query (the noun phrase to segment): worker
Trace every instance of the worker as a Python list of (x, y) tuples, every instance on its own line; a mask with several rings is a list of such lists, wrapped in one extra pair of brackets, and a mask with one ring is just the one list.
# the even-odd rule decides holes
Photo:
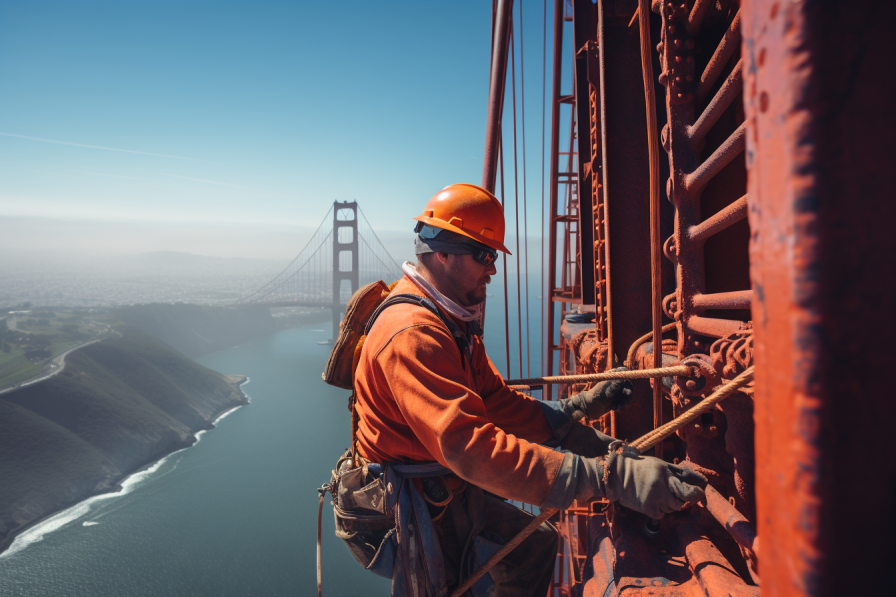
[[(399, 515), (393, 571), (393, 594), (445, 596), (531, 520), (531, 515), (504, 500), (511, 500), (546, 508), (567, 508), (574, 502), (603, 497), (655, 519), (702, 499), (706, 479), (696, 472), (644, 455), (578, 421), (577, 411), (593, 420), (606, 412), (624, 407), (632, 397), (631, 382), (606, 381), (569, 399), (541, 402), (508, 387), (486, 353), (479, 328), (487, 286), (495, 273), (499, 253), (511, 254), (503, 244), (505, 225), (502, 206), (489, 191), (471, 184), (453, 184), (435, 195), (416, 219), (415, 263), (403, 264), (404, 276), (392, 290), (392, 295), (414, 295), (437, 309), (407, 302), (380, 309), (368, 331), (355, 372), (354, 403), (357, 419), (357, 451), (365, 465), (384, 472), (385, 499)], [(547, 595), (558, 547), (557, 531), (546, 522), (475, 584), (472, 593), (498, 596)]]

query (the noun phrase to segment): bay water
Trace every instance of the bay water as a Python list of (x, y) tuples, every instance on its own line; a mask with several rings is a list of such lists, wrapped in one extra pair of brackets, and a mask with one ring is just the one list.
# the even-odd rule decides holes
[[(316, 595), (317, 488), (327, 481), (337, 458), (350, 444), (349, 392), (325, 385), (320, 377), (331, 346), (317, 344), (331, 336), (329, 323), (284, 330), (238, 347), (198, 358), (199, 363), (223, 373), (248, 375), (250, 382), (242, 387), (252, 402), (225, 415), (193, 447), (177, 452), (128, 479), (122, 492), (95, 497), (55, 516), (23, 534), (0, 558), (0, 597), (241, 596)], [(325, 596), (389, 595), (390, 582), (361, 569), (335, 534), (328, 495), (323, 514), (323, 583)], [(489, 300), (486, 339), (489, 354), (503, 374), (505, 370), (503, 295)], [(538, 310), (532, 313), (531, 374), (540, 370)], [(511, 341), (511, 376), (528, 373), (518, 357), (526, 351)], [(529, 294), (536, 305), (537, 290)]]

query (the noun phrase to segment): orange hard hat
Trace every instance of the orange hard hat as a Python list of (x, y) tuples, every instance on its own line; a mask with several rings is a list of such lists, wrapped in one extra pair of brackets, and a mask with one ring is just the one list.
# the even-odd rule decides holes
[(447, 186), (429, 200), (422, 215), (412, 219), (437, 228), (448, 230), (470, 238), (496, 250), (511, 254), (504, 245), (505, 223), (502, 205), (494, 195), (480, 186), (464, 183), (460, 183)]

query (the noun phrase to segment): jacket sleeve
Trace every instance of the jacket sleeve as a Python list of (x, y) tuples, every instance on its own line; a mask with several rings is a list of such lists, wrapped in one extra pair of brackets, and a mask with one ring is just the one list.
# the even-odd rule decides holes
[(491, 421), (482, 398), (468, 387), (461, 357), (454, 341), (440, 324), (420, 323), (399, 331), (375, 357), (382, 375), (378, 376), (377, 383), (385, 383), (408, 424), (422, 444), (438, 462), (449, 468), (462, 478), (484, 489), (507, 498), (537, 505), (542, 504), (549, 493), (563, 461), (564, 455), (539, 445), (528, 442), (502, 430)]
[(475, 357), (474, 368), (476, 372), (478, 389), (483, 398), (489, 419), (505, 431), (532, 442), (543, 444), (553, 439), (554, 434), (550, 424), (537, 400), (518, 391), (509, 388), (481, 345)]

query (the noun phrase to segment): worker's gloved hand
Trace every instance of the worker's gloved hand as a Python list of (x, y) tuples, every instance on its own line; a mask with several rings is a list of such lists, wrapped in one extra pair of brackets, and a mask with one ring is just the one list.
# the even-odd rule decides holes
[(586, 458), (593, 458), (606, 455), (610, 444), (616, 439), (604, 434), (590, 426), (579, 423), (573, 423), (569, 432), (563, 440), (559, 444), (560, 448)]
[(603, 459), (580, 458), (578, 465), (575, 496), (578, 500), (601, 496), (655, 519), (661, 518), (664, 514), (679, 511), (686, 503), (695, 503), (704, 498), (707, 479), (700, 473), (653, 457), (641, 455), (637, 450), (629, 447), (622, 447)]
[[(620, 410), (631, 402), (633, 395), (633, 386), (630, 380), (614, 380), (597, 383), (593, 388), (582, 392), (568, 399), (572, 417), (576, 420), (586, 416), (593, 421), (611, 410)], [(613, 372), (628, 371), (627, 367), (621, 367), (610, 370)]]

